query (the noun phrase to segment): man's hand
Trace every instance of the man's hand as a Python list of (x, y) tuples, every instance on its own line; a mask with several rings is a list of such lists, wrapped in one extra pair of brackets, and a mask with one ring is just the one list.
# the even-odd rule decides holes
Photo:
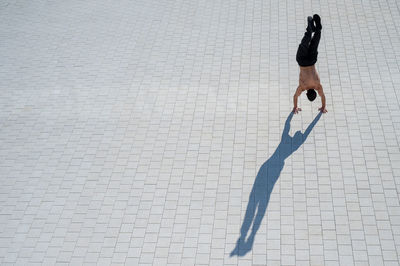
[(293, 97), (293, 101), (294, 107), (292, 111), (293, 112), (296, 114), (299, 112), (297, 111), (301, 111), (301, 108), (297, 108), (298, 96), (302, 93), (302, 89), (301, 89), (300, 85), (299, 85)]
[(294, 107), (292, 111), (293, 112), (296, 114), (300, 111), (301, 111), (301, 108), (295, 107)]
[(317, 109), (322, 112), (323, 113), (324, 113), (328, 112), (325, 107), (321, 107)]

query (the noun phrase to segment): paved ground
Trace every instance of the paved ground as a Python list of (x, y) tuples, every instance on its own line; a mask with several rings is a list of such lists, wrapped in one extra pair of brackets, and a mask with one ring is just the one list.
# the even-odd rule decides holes
[[(170, 265), (400, 265), (400, 153), (399, 149), (400, 133), (400, 12), (397, 0), (243, 1), (169, 0), (117, 1), (4, 1), (0, 5), (0, 264), (31, 265), (35, 264)], [(301, 114), (289, 117), (299, 72), (295, 57), (297, 46), (304, 32), (306, 16), (318, 13), (322, 16), (323, 29), (317, 66), (326, 95), (328, 113), (317, 117), (320, 98), (311, 104), (303, 94), (300, 100)]]

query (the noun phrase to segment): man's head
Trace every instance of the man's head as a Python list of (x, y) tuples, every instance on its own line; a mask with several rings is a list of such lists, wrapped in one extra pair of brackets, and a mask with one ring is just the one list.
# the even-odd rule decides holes
[(307, 97), (311, 102), (315, 100), (316, 96), (316, 91), (314, 89), (311, 89), (307, 90), (307, 94), (306, 92)]

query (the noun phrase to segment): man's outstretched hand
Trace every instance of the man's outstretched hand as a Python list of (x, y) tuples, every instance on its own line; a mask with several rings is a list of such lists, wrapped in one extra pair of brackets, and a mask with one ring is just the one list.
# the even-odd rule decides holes
[(324, 113), (328, 112), (325, 107), (320, 107), (318, 110), (322, 112), (323, 113)]
[(301, 108), (295, 107), (294, 107), (292, 111), (293, 112), (296, 114), (300, 111), (301, 111)]

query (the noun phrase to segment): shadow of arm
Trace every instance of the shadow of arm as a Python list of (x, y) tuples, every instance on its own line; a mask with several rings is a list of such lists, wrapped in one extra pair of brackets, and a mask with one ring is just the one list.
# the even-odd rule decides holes
[(312, 130), (313, 128), (316, 124), (320, 118), (322, 114), (322, 112), (320, 112), (314, 119), (310, 124), (305, 131), (303, 135), (303, 142), (304, 142)]
[(289, 134), (290, 127), (290, 123), (293, 117), (294, 113), (292, 112), (291, 112), (288, 117), (285, 123), (284, 129), (282, 133), (282, 139)]

